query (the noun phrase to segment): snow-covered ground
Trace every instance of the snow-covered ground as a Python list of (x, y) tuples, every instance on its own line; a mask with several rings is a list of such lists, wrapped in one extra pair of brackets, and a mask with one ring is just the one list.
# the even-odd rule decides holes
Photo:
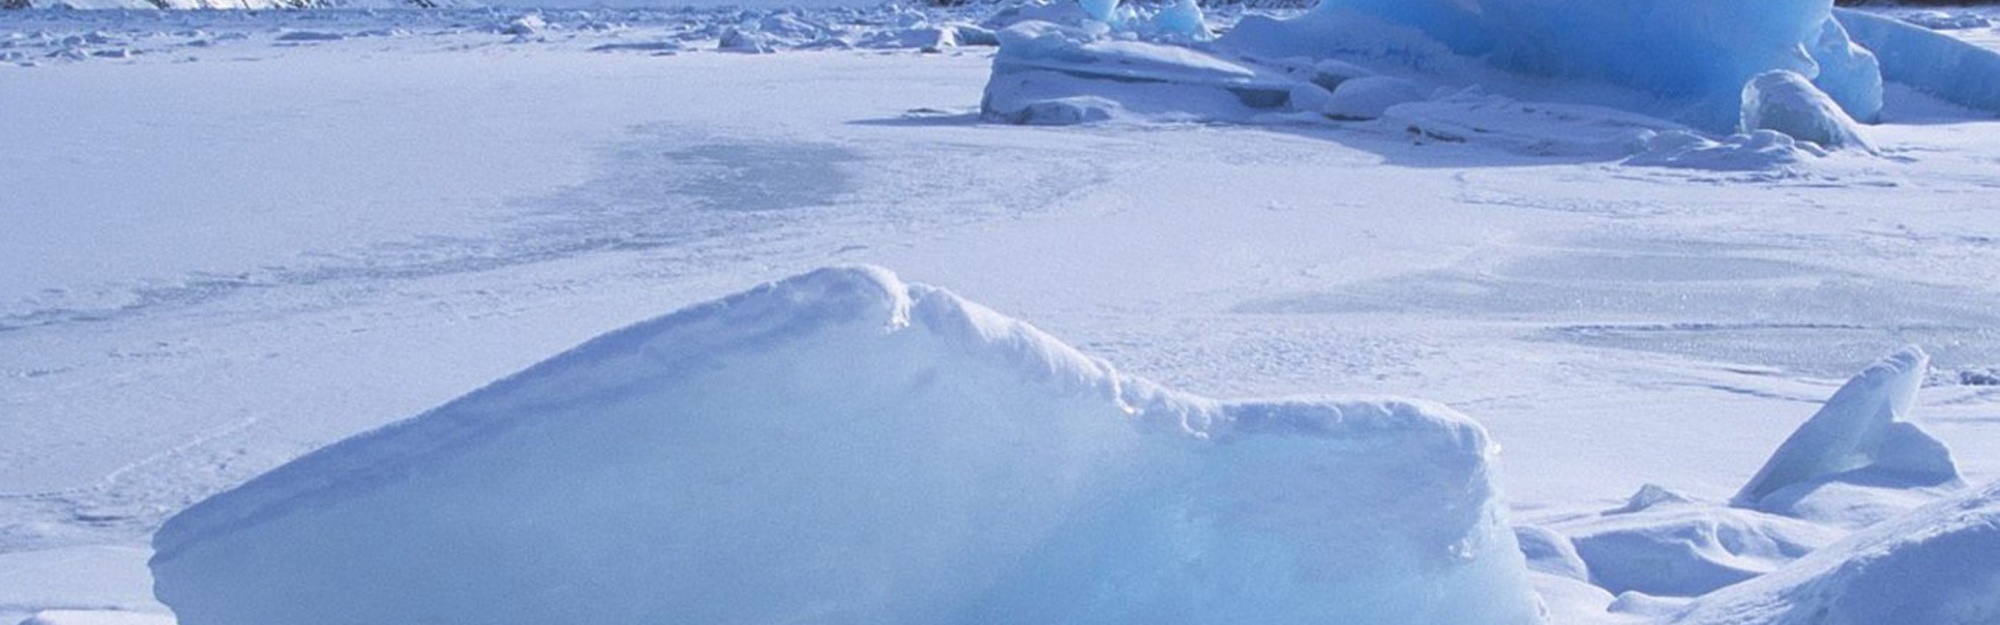
[[(168, 515), (316, 448), (432, 408), (601, 333), (756, 284), (832, 264), (873, 263), (1021, 318), (1124, 371), (1202, 395), (1389, 394), (1438, 400), (1480, 421), (1500, 446), (1500, 482), (1515, 525), (1564, 527), (1618, 506), (1647, 483), (1708, 502), (1727, 502), (1846, 377), (1904, 344), (1920, 344), (1934, 359), (1912, 418), (1951, 448), (1967, 484), (2000, 480), (2000, 121), (1891, 85), (1884, 124), (1866, 128), (1880, 155), (1840, 153), (1796, 166), (1740, 172), (1627, 165), (1598, 155), (1531, 156), (1498, 140), (1452, 141), (1374, 122), (1273, 124), (1123, 123), (1044, 128), (984, 123), (978, 114), (992, 47), (908, 45), (945, 30), (964, 43), (989, 7), (963, 15), (868, 10), (814, 16), (842, 28), (794, 30), (778, 13), (707, 10), (356, 12), (0, 12), (0, 624), (52, 609), (166, 611), (152, 599), (148, 540)], [(733, 31), (767, 33), (772, 55), (718, 51)], [(2000, 47), (1992, 23), (1947, 31), (1983, 46)]]

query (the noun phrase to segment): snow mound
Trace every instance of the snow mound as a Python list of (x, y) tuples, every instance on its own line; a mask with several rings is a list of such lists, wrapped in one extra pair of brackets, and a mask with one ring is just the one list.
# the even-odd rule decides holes
[[(1834, 393), (1820, 410), (1794, 432), (1735, 497), (1736, 505), (1844, 524), (1866, 524), (1869, 508), (1896, 510), (1898, 499), (1907, 505), (1913, 489), (1959, 484), (1960, 475), (1947, 447), (1907, 420), (1915, 404), (1917, 392), (1928, 371), (1929, 356), (1919, 348), (1910, 345), (1867, 367)], [(1892, 501), (1869, 501), (1870, 493), (1882, 493)]]
[(1649, 484), (1626, 505), (1597, 516), (1564, 523), (1558, 528), (1572, 540), (1579, 558), (1586, 564), (1591, 582), (1613, 593), (1635, 591), (1649, 595), (1684, 597), (1700, 595), (1774, 570), (1841, 537), (1839, 531), (1798, 520), (1755, 511), (1716, 506)]
[(1370, 120), (1380, 118), (1392, 106), (1431, 99), (1433, 88), (1427, 89), (1414, 81), (1405, 78), (1389, 76), (1362, 76), (1343, 80), (1332, 90), (1328, 99), (1315, 110), (1335, 119), (1358, 120)]
[(1951, 500), (1937, 502), (1852, 535), (1772, 573), (1700, 598), (1674, 622), (1686, 625), (1966, 625), (2000, 622), (2000, 569), (1992, 565), (2000, 560), (2000, 483)]
[(1888, 17), (1860, 11), (1837, 9), (1833, 13), (1856, 41), (1878, 54), (1882, 75), (1887, 80), (1905, 84), (1950, 102), (1986, 112), (2000, 112), (2000, 53), (1962, 40)]
[(156, 592), (189, 625), (246, 625), (378, 622), (509, 623), (1184, 623), (1515, 624), (1541, 620), (1513, 534), (1504, 522), (1490, 463), (1494, 447), (1478, 425), (1445, 407), (1414, 401), (1313, 399), (1221, 402), (1180, 394), (1122, 374), (1034, 329), (933, 287), (903, 284), (880, 268), (819, 270), (614, 332), (420, 416), (315, 452), (170, 518), (154, 538)]
[(1728, 172), (1779, 172), (1815, 158), (1827, 156), (1827, 152), (1815, 144), (1799, 142), (1788, 135), (1770, 130), (1761, 130), (1714, 139), (1689, 131), (1682, 130), (1658, 133), (1646, 140), (1640, 152), (1626, 159), (1625, 165)]
[(1875, 147), (1864, 138), (1858, 123), (1827, 95), (1802, 76), (1787, 70), (1775, 70), (1755, 76), (1742, 88), (1740, 129), (1746, 133), (1769, 129), (1829, 149), (1855, 148), (1874, 153)]
[(1587, 563), (1582, 560), (1570, 539), (1551, 529), (1535, 526), (1516, 526), (1515, 531), (1516, 537), (1526, 558), (1529, 569), (1536, 573), (1586, 582), (1590, 579)]

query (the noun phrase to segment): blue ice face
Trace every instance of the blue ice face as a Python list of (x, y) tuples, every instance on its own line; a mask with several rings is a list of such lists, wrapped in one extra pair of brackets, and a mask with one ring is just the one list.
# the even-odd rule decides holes
[(1493, 61), (1500, 66), (1532, 74), (1593, 77), (1670, 96), (1694, 96), (1741, 89), (1747, 79), (1766, 70), (1785, 69), (1812, 75), (1814, 64), (1800, 44), (1816, 38), (1821, 25), (1829, 18), (1830, 0), (1489, 0), (1479, 4), (1494, 42)]
[(1741, 89), (1749, 78), (1767, 71), (1788, 70), (1813, 78), (1858, 119), (1872, 119), (1879, 110), (1880, 75), (1867, 51), (1851, 48), (1845, 33), (1831, 17), (1832, 0), (1326, 0), (1320, 4), (1322, 15), (1350, 9), (1414, 27), (1464, 56), (1484, 56), (1497, 67), (1526, 74), (1599, 81), (1690, 102), (1689, 122), (1704, 126), (1730, 127)]

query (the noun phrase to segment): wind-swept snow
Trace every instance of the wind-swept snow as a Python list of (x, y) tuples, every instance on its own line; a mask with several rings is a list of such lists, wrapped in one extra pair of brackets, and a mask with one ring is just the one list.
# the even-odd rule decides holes
[(1503, 521), (1489, 462), (1494, 448), (1478, 425), (1441, 405), (1394, 400), (1295, 400), (1224, 403), (1183, 395), (1123, 375), (1033, 329), (932, 287), (902, 284), (882, 269), (824, 269), (614, 332), (417, 418), (321, 450), (174, 516), (155, 537), (157, 592), (186, 625), (238, 625), (424, 621), (462, 623), (820, 622), (1045, 623), (1534, 623), (1540, 621), (1516, 539)]

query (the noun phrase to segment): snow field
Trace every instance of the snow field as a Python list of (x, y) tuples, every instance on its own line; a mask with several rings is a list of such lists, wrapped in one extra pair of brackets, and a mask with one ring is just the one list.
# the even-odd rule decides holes
[[(1443, 93), (1372, 121), (1323, 124), (1284, 109), (1256, 128), (1204, 125), (1020, 129), (973, 121), (987, 62), (975, 48), (930, 55), (826, 51), (717, 55), (713, 35), (676, 35), (675, 18), (546, 12), (540, 35), (503, 34), (521, 12), (476, 16), (333, 15), (0, 15), (37, 23), (0, 35), (36, 67), (7, 67), (11, 108), (41, 123), (9, 126), (4, 179), (23, 241), (67, 246), (5, 246), (12, 307), (0, 348), (0, 623), (52, 608), (152, 610), (143, 542), (164, 516), (320, 446), (438, 404), (587, 337), (758, 281), (843, 260), (879, 263), (1018, 312), (1139, 374), (1211, 396), (1283, 396), (1334, 389), (1434, 398), (1478, 416), (1505, 447), (1511, 518), (1545, 530), (1627, 508), (1697, 520), (1655, 527), (1701, 531), (1700, 510), (1747, 522), (1717, 525), (1697, 554), (1744, 571), (1783, 569), (1781, 550), (1746, 551), (1777, 515), (1721, 506), (1847, 375), (1895, 345), (1921, 342), (1935, 358), (1915, 413), (1975, 485), (1993, 480), (1993, 338), (1990, 123), (1933, 95), (1891, 83), (1892, 122), (1866, 129), (1883, 156), (1821, 151), (1772, 131), (1723, 138), (1613, 108), (1539, 104), (1517, 92)], [(1561, 623), (1671, 620), (1687, 597), (1613, 596), (1576, 578), (1587, 566), (1544, 533), (1531, 580)], [(1883, 489), (1834, 480), (1775, 510), (1842, 533), (1950, 494), (1951, 488)], [(307, 177), (264, 172), (256, 156), (400, 132), (404, 159), (323, 158)], [(1253, 65), (1326, 90), (1374, 70), (1303, 57)], [(316, 175), (372, 200), (314, 211)], [(397, 130), (372, 123), (405, 107), (446, 112)], [(109, 261), (141, 249), (148, 258), (100, 272), (43, 251)], [(224, 216), (230, 197), (306, 199)], [(61, 214), (144, 220), (128, 235)], [(1614, 167), (1636, 144), (1644, 157), (1695, 167)], [(425, 178), (462, 181), (470, 194), (426, 193)], [(121, 188), (156, 201), (121, 205), (92, 200)], [(105, 162), (157, 174), (105, 181)], [(226, 238), (197, 235), (212, 224), (249, 226)], [(200, 148), (185, 162), (152, 157), (177, 146)], [(43, 57), (67, 45), (108, 55)], [(1123, 103), (1079, 88), (1114, 115)], [(1645, 482), (1677, 492), (1634, 498)], [(242, 173), (216, 185), (204, 169)], [(489, 136), (479, 119), (513, 130)]]

